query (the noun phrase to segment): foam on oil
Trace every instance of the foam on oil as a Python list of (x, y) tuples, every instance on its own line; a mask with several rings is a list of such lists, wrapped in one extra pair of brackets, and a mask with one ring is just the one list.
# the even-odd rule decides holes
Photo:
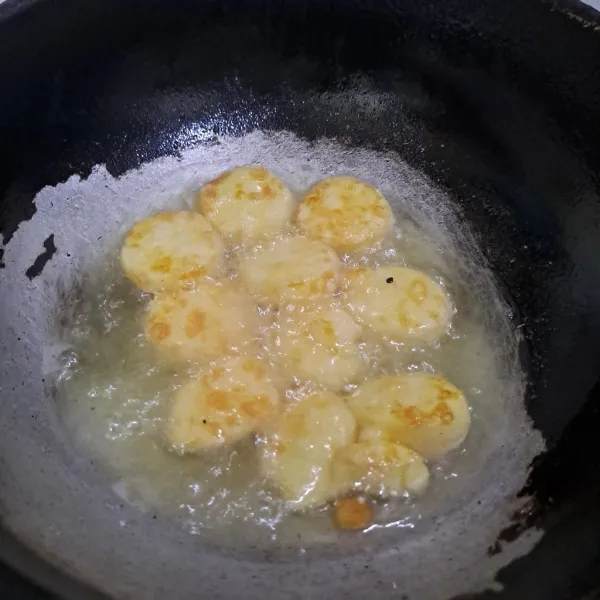
[(340, 156), (339, 148), (306, 149), (303, 155), (285, 150), (275, 163), (270, 153), (262, 156), (248, 143), (245, 151), (216, 152), (210, 164), (191, 164), (153, 184), (161, 192), (137, 202), (118, 233), (86, 262), (74, 304), (61, 321), (62, 367), (57, 380), (58, 406), (66, 427), (81, 450), (101, 460), (114, 483), (114, 491), (144, 510), (160, 511), (177, 519), (190, 531), (208, 536), (221, 544), (259, 543), (264, 540), (305, 545), (336, 540), (326, 510), (299, 515), (289, 514), (276, 494), (259, 476), (252, 441), (200, 455), (182, 457), (168, 450), (161, 434), (169, 398), (191, 373), (175, 369), (160, 358), (143, 336), (141, 322), (148, 297), (136, 291), (121, 273), (116, 260), (120, 235), (132, 222), (159, 209), (186, 207), (200, 183), (237, 164), (263, 163), (298, 193), (317, 180), (337, 173), (360, 177), (379, 187), (395, 210), (395, 233), (383, 244), (361, 256), (345, 259), (348, 264), (380, 265), (397, 264), (420, 269), (438, 278), (447, 288), (457, 309), (449, 335), (433, 347), (364, 346), (373, 366), (368, 376), (422, 369), (442, 374), (465, 391), (473, 416), (472, 428), (463, 447), (432, 467), (432, 482), (424, 496), (413, 501), (398, 499), (379, 505), (374, 528), (395, 526), (417, 531), (428, 528), (438, 518), (475, 499), (511, 435), (516, 407), (522, 403), (523, 378), (517, 359), (518, 338), (511, 314), (472, 240), (446, 202), (431, 202), (432, 189), (398, 171), (388, 174), (395, 164), (358, 162), (352, 154)]

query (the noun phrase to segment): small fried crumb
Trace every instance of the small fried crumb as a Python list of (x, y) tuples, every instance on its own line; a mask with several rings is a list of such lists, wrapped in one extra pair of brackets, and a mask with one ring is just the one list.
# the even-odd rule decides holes
[(344, 530), (361, 530), (366, 528), (372, 523), (373, 517), (373, 512), (365, 497), (356, 496), (338, 500), (334, 504), (334, 520), (337, 527)]

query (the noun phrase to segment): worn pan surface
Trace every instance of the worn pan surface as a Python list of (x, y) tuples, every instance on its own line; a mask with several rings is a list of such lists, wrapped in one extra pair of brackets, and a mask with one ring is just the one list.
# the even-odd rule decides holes
[[(265, 598), (403, 598), (414, 600), (461, 598), (557, 599), (594, 598), (600, 591), (600, 379), (600, 18), (582, 5), (565, 2), (474, 0), (366, 2), (358, 0), (220, 1), (9, 0), (0, 6), (0, 511), (0, 555), (28, 578), (64, 598)], [(222, 160), (267, 159), (279, 168), (320, 155), (328, 148), (337, 162), (380, 173), (383, 180), (421, 182), (419, 201), (434, 215), (452, 209), (458, 230), (470, 232), (497, 280), (504, 286), (521, 333), (520, 359), (528, 382), (519, 423), (466, 510), (438, 517), (420, 538), (393, 530), (362, 541), (335, 540), (327, 549), (315, 547), (299, 553), (277, 544), (221, 548), (165, 519), (154, 519), (116, 497), (99, 467), (74, 449), (58, 420), (51, 386), (53, 329), (70, 296), (62, 295), (107, 232), (115, 231), (135, 208), (144, 211), (139, 190), (156, 190), (178, 170), (218, 154)], [(37, 593), (7, 571), (0, 571), (3, 599)], [(544, 438), (547, 449), (529, 465)], [(378, 160), (390, 160), (386, 176)]]

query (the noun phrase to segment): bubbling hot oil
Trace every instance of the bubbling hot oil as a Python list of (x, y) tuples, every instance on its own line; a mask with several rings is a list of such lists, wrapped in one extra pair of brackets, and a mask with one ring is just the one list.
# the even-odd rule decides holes
[[(168, 448), (163, 436), (167, 409), (171, 396), (188, 378), (197, 372), (198, 366), (178, 370), (161, 358), (144, 336), (142, 322), (149, 296), (138, 291), (120, 273), (116, 247), (110, 259), (91, 269), (83, 279), (78, 303), (63, 331), (63, 342), (68, 349), (63, 355), (63, 367), (57, 381), (58, 406), (64, 422), (77, 447), (100, 460), (112, 481), (115, 492), (144, 511), (151, 510), (174, 518), (192, 533), (201, 533), (221, 544), (257, 543), (266, 539), (288, 544), (301, 538), (301, 545), (330, 540), (332, 523), (325, 509), (299, 514), (290, 513), (273, 488), (260, 476), (253, 440), (249, 439), (235, 445), (195, 455), (180, 456)], [(468, 281), (461, 281), (454, 257), (406, 216), (396, 215), (395, 229), (385, 242), (359, 256), (343, 257), (346, 265), (374, 267), (391, 264), (419, 269), (435, 277), (448, 290), (456, 310), (448, 335), (435, 346), (362, 343), (362, 351), (370, 367), (363, 379), (382, 375), (423, 370), (443, 375), (464, 391), (472, 411), (472, 426), (464, 446), (430, 466), (433, 475), (427, 492), (420, 498), (398, 498), (377, 503), (373, 528), (394, 526), (413, 529), (467, 501), (465, 494), (497, 447), (506, 425), (505, 408), (500, 401), (503, 383), (496, 354), (485, 323), (486, 299), (474, 293)], [(288, 401), (293, 401), (310, 382), (298, 383), (298, 388), (287, 390)], [(266, 340), (273, 320), (265, 313), (262, 334)], [(169, 208), (186, 206), (186, 196), (175, 199)], [(229, 254), (230, 264), (235, 264), (236, 250)]]

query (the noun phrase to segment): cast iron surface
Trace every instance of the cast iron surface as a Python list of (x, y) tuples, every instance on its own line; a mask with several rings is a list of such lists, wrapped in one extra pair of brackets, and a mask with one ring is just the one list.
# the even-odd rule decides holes
[[(187, 124), (200, 122), (218, 134), (242, 134), (256, 129), (293, 131), (304, 138), (338, 137), (348, 144), (395, 151), (450, 192), (481, 239), (487, 259), (508, 287), (519, 310), (532, 357), (527, 409), (551, 449), (535, 461), (526, 494), (533, 496), (528, 509), (503, 536), (507, 540), (529, 527), (542, 527), (546, 532), (536, 549), (498, 573), (504, 591), (480, 593), (472, 598), (559, 599), (592, 598), (600, 591), (600, 454), (596, 437), (600, 426), (600, 209), (600, 24), (586, 8), (566, 3), (561, 10), (540, 1), (473, 0), (364, 2), (359, 0), (251, 1), (178, 1), (52, 0), (18, 3), (9, 1), (0, 7), (0, 226), (6, 245), (21, 222), (35, 213), (34, 196), (41, 187), (63, 181), (75, 173), (85, 176), (100, 162), (116, 176), (145, 162), (208, 141), (181, 135)], [(362, 77), (375, 92), (395, 95), (384, 115), (336, 112), (319, 100), (326, 91), (344, 92)], [(4, 559), (63, 595), (84, 598), (88, 593), (38, 565), (3, 535)], [(24, 589), (9, 572), (0, 571), (2, 598), (25, 598)], [(42, 254), (26, 273), (32, 282), (58, 249), (49, 238)]]

